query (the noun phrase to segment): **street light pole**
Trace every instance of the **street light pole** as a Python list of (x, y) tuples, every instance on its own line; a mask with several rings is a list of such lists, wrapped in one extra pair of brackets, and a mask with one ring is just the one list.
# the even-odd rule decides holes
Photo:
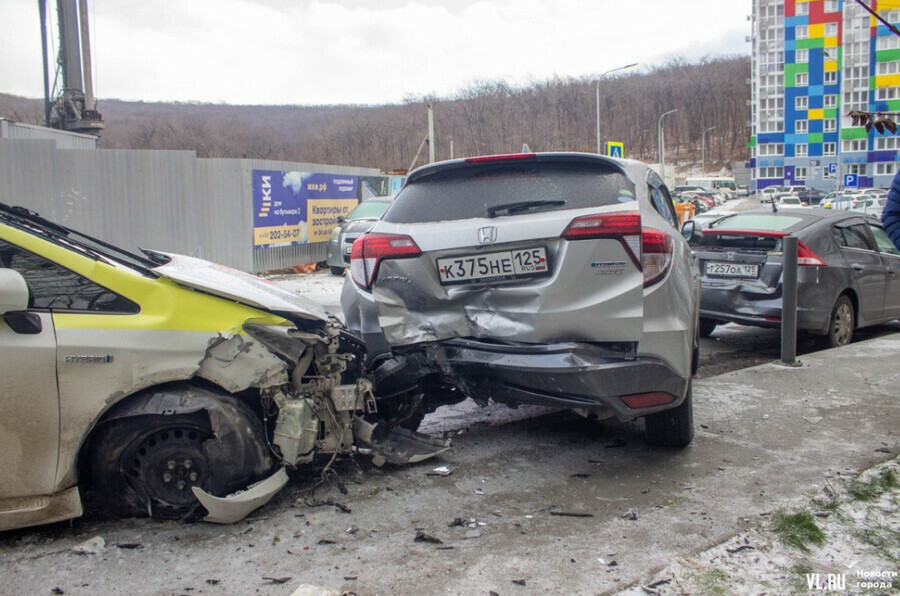
[(678, 111), (677, 109), (673, 109), (662, 114), (659, 119), (658, 124), (658, 143), (660, 166), (660, 175), (665, 183), (664, 162), (664, 140), (662, 123), (665, 117)]
[(701, 153), (702, 173), (704, 174), (706, 173), (705, 166), (705, 137), (706, 133), (716, 128), (715, 126), (711, 126), (705, 130), (702, 134), (701, 141)]
[(607, 71), (600, 74), (596, 83), (596, 135), (597, 153), (602, 154), (601, 146), (600, 131), (600, 89), (599, 91), (600, 81), (607, 75), (619, 71), (631, 68), (638, 65), (638, 63), (633, 63), (627, 65), (615, 68)]

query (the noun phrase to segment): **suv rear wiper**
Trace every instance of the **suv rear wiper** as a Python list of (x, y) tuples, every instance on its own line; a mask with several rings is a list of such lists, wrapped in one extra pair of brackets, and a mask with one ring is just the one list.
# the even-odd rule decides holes
[(497, 216), (499, 213), (504, 212), (508, 215), (525, 212), (540, 207), (555, 207), (565, 205), (566, 201), (562, 200), (536, 200), (532, 201), (524, 201), (508, 203), (487, 207), (488, 216), (492, 218)]

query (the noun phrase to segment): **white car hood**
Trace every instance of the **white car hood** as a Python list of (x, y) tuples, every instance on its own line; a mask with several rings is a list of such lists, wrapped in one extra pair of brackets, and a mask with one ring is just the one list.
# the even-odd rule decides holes
[(323, 307), (300, 296), (286, 290), (274, 283), (244, 272), (222, 265), (196, 258), (174, 254), (155, 251), (172, 259), (166, 264), (152, 269), (155, 273), (180, 284), (247, 305), (269, 311), (278, 311), (296, 314), (306, 318), (327, 321), (330, 317)]

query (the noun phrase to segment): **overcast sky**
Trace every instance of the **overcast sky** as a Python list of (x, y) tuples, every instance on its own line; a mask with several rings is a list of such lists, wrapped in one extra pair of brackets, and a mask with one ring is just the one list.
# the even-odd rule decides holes
[[(446, 96), (478, 80), (504, 79), (515, 85), (552, 78), (590, 76), (636, 61), (646, 68), (677, 54), (692, 59), (705, 55), (748, 54), (750, 0), (386, 0), (89, 0), (96, 95), (101, 98), (155, 101), (196, 101), (238, 104), (382, 104), (430, 94)], [(38, 3), (33, 0), (0, 0), (0, 92), (39, 98), (43, 93)]]

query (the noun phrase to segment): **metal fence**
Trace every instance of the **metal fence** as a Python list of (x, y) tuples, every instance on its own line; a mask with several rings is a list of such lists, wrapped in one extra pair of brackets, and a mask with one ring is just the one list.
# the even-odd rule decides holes
[(0, 139), (0, 202), (27, 207), (54, 221), (127, 248), (145, 247), (203, 258), (249, 272), (258, 272), (324, 260), (326, 243), (295, 244), (279, 247), (253, 248), (252, 171), (257, 169), (369, 176), (381, 174), (377, 169), (252, 159), (198, 159), (193, 151), (85, 150), (58, 149), (53, 140)]

